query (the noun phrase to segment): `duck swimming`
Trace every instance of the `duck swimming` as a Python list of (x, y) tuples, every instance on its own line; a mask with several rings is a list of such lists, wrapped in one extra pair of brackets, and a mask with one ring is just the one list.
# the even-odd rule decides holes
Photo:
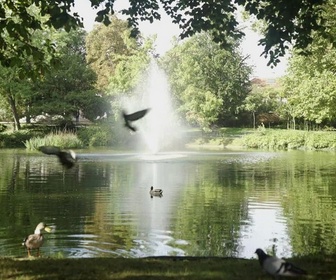
[(52, 155), (56, 155), (62, 165), (69, 169), (73, 167), (75, 164), (77, 159), (76, 156), (75, 152), (71, 150), (67, 151), (62, 151), (59, 147), (53, 146), (42, 146), (37, 149), (45, 154)]
[(149, 194), (150, 192), (151, 197), (156, 196), (157, 196), (161, 197), (163, 194), (163, 193), (162, 189), (154, 189), (152, 185), (150, 189), (150, 190)]
[(44, 240), (44, 238), (42, 234), (42, 231), (45, 231), (49, 233), (53, 230), (44, 223), (45, 222), (40, 222), (37, 226), (33, 234), (30, 235), (25, 238), (22, 244), (23, 245), (27, 248), (28, 252), (28, 257), (31, 257), (31, 250), (36, 249), (37, 249), (37, 255), (39, 258), (40, 254), (40, 248), (43, 244)]

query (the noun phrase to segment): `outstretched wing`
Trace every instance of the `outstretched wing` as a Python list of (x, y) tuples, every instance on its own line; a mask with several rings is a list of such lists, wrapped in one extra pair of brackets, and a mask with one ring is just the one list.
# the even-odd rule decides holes
[(59, 155), (61, 151), (59, 147), (53, 146), (41, 146), (37, 149), (40, 151), (44, 153), (44, 154), (53, 155)]
[(133, 126), (130, 125), (129, 122), (125, 122), (125, 126), (134, 132), (136, 132), (137, 129)]
[(150, 109), (149, 108), (147, 109), (141, 110), (133, 113), (131, 114), (127, 114), (123, 113), (123, 115), (125, 119), (125, 121), (135, 121), (139, 119), (140, 119), (145, 116)]

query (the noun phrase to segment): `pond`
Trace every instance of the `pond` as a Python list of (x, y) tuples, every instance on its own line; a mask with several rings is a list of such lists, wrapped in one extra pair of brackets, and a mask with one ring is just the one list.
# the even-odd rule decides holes
[[(54, 227), (54, 232), (44, 234), (45, 242), (42, 248), (42, 256), (73, 258), (99, 257), (192, 256), (222, 256), (252, 258), (257, 247), (276, 252), (278, 256), (287, 257), (298, 255), (336, 253), (336, 162), (334, 153), (297, 151), (279, 152), (243, 151), (182, 151), (153, 154), (130, 153), (111, 151), (79, 151), (79, 162), (73, 169), (64, 170), (55, 157), (37, 153), (27, 153), (22, 150), (0, 150), (0, 252), (1, 256), (26, 257), (25, 248), (21, 245), (23, 237), (33, 232), (40, 220)], [(151, 197), (149, 193), (150, 186), (163, 189), (163, 197)]]

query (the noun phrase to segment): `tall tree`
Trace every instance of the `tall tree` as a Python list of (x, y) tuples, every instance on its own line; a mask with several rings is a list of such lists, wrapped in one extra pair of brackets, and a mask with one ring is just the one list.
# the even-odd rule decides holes
[(252, 83), (251, 90), (244, 101), (241, 108), (246, 111), (252, 113), (253, 124), (253, 128), (257, 127), (256, 126), (257, 116), (263, 116), (263, 118), (271, 117), (276, 110), (278, 109), (279, 105), (279, 96), (280, 98), (279, 88), (277, 84), (269, 85), (265, 81), (258, 79), (254, 79), (250, 82)]
[[(110, 26), (98, 25), (88, 34), (86, 41), (87, 54), (86, 57), (87, 61), (90, 66), (96, 73), (98, 78), (97, 81), (97, 87), (102, 91), (106, 91), (110, 83), (111, 77), (115, 75), (117, 67), (119, 63), (125, 64), (125, 60), (129, 60), (130, 57), (137, 56), (142, 46), (141, 38), (130, 38), (131, 30), (128, 26), (127, 22), (116, 17), (111, 17), (111, 22)], [(119, 70), (120, 72), (120, 65)]]
[(51, 68), (46, 74), (43, 79), (34, 83), (34, 91), (37, 93), (29, 100), (32, 102), (30, 114), (37, 115), (43, 112), (52, 115), (61, 115), (68, 119), (78, 116), (80, 112), (89, 119), (94, 119), (96, 116), (104, 114), (109, 108), (103, 103), (108, 102), (100, 96), (94, 86), (97, 77), (93, 70), (87, 65), (85, 57), (86, 53), (85, 44), (85, 39), (86, 33), (82, 30), (78, 30), (67, 33), (63, 31), (59, 33), (59, 37), (57, 41), (58, 47), (58, 58), (59, 64)]
[[(335, 26), (336, 18), (334, 11), (336, 7), (336, 1), (330, 0), (325, 6), (326, 9), (324, 15), (330, 32), (328, 40), (316, 32), (313, 34), (314, 42), (308, 47), (294, 52), (289, 65), (288, 73), (284, 80), (284, 96), (286, 99), (286, 106), (291, 109), (290, 112), (292, 119), (300, 118), (307, 122), (311, 122), (315, 124), (327, 123), (334, 120), (336, 116), (335, 112), (336, 108), (336, 80), (335, 76), (336, 70), (336, 63), (335, 61), (336, 51), (330, 40), (336, 41), (336, 30)], [(301, 56), (302, 52), (310, 53), (310, 56)]]
[[(295, 1), (281, 0), (258, 0), (254, 1), (248, 0), (220, 1), (186, 0), (138, 0), (129, 2), (129, 6), (120, 12), (127, 16), (129, 24), (133, 26), (136, 32), (140, 19), (152, 22), (160, 18), (159, 7), (162, 6), (164, 10), (182, 30), (181, 37), (187, 37), (201, 31), (207, 31), (211, 32), (215, 41), (227, 45), (234, 38), (240, 38), (243, 34), (238, 23), (237, 7), (242, 6), (248, 14), (266, 22), (265, 36), (259, 43), (264, 46), (264, 54), (269, 57), (270, 63), (277, 64), (280, 57), (284, 55), (290, 43), (299, 48), (304, 48), (312, 42), (312, 31), (317, 31), (327, 38), (330, 27), (325, 23), (324, 5), (329, 0), (299, 0)], [(35, 46), (31, 38), (34, 30), (42, 29), (46, 26), (58, 29), (63, 28), (68, 31), (72, 28), (83, 25), (78, 14), (70, 12), (75, 0), (29, 0), (23, 1), (8, 0), (0, 2), (0, 60), (5, 65), (22, 65), (26, 56), (33, 56), (36, 65), (43, 61), (46, 51), (38, 46)], [(92, 7), (98, 9), (96, 21), (105, 23), (110, 24), (109, 15), (116, 13), (115, 0), (90, 0)], [(45, 45), (52, 49), (52, 42), (46, 40)], [(38, 13), (32, 12), (32, 8), (38, 8)]]
[(203, 128), (208, 128), (215, 123), (222, 124), (229, 118), (238, 113), (238, 109), (245, 98), (249, 90), (249, 76), (251, 72), (251, 68), (246, 65), (243, 58), (234, 47), (230, 51), (223, 49), (219, 44), (214, 43), (210, 34), (203, 32), (192, 37), (188, 40), (179, 45), (177, 45), (170, 51), (166, 55), (163, 59), (163, 64), (169, 76), (173, 91), (176, 97), (180, 102), (180, 110), (183, 111), (188, 121), (198, 124)]
[(26, 79), (24, 80), (19, 78), (19, 68), (14, 66), (10, 68), (0, 66), (0, 94), (4, 102), (2, 107), (6, 115), (9, 114), (12, 116), (15, 130), (19, 130), (21, 127), (20, 122), (20, 118), (24, 110), (24, 104), (25, 96), (30, 93), (30, 81)]

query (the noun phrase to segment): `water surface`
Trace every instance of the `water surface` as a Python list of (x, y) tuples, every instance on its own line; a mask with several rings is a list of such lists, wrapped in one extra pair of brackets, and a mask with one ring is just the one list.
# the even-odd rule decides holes
[[(335, 175), (336, 163), (334, 153), (296, 151), (282, 152), (228, 151), (219, 152), (183, 151), (154, 154), (129, 153), (110, 151), (80, 151), (78, 165), (70, 170), (64, 170), (53, 156), (16, 150), (1, 150), (0, 157), (0, 255), (5, 256), (25, 256), (26, 252), (21, 245), (22, 238), (33, 231), (38, 222), (43, 221), (55, 227), (55, 232), (45, 235), (46, 240), (42, 250), (43, 256), (82, 257), (140, 257), (160, 255), (199, 256), (229, 256), (249, 258), (254, 257), (254, 250), (259, 247), (285, 257), (318, 253), (336, 253)], [(149, 197), (150, 185), (163, 189), (163, 197)]]

